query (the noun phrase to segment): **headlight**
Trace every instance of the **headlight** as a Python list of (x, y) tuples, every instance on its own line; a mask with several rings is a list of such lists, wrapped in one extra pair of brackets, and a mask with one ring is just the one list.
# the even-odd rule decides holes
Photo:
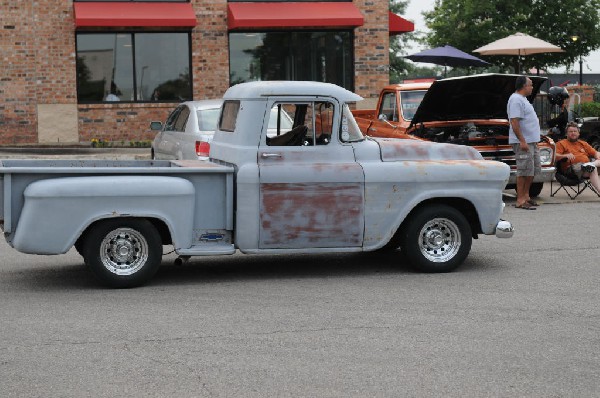
[(553, 159), (553, 152), (552, 148), (544, 147), (540, 149), (539, 154), (540, 152), (540, 157), (541, 165), (543, 166), (547, 166), (551, 164)]

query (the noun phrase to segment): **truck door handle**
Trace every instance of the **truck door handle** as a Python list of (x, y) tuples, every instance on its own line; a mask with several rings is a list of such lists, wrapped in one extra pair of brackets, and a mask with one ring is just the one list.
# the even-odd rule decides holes
[(261, 157), (265, 159), (268, 158), (281, 158), (282, 156), (281, 154), (275, 153), (263, 153), (262, 152)]
[(372, 128), (372, 127), (368, 129), (370, 131), (377, 132), (377, 129), (376, 128)]

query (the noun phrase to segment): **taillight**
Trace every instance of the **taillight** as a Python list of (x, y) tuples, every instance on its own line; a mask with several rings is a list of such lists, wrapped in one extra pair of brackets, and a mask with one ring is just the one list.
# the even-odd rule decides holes
[(210, 145), (208, 142), (202, 141), (196, 141), (196, 152), (198, 156), (208, 157), (209, 155), (210, 149)]

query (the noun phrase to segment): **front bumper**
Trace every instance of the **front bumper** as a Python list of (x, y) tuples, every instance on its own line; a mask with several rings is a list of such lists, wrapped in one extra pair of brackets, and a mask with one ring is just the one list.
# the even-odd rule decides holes
[(495, 236), (499, 238), (510, 238), (512, 237), (514, 233), (514, 229), (512, 225), (509, 221), (504, 220), (500, 220), (497, 225), (496, 228), (495, 232)]
[[(556, 170), (554, 166), (546, 166), (542, 167), (541, 171), (538, 175), (534, 176), (533, 182), (549, 182), (553, 180)], [(516, 184), (516, 170), (511, 168), (509, 180), (507, 185), (512, 185)]]

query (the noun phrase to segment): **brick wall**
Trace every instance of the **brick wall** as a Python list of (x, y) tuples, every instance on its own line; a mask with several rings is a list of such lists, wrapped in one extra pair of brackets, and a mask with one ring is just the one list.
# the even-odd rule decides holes
[[(48, 0), (26, 1), (0, 0), (0, 54), (2, 74), (0, 78), (0, 145), (34, 144), (39, 142), (37, 104), (70, 104), (77, 107), (77, 127), (80, 142), (88, 142), (93, 138), (115, 141), (144, 140), (152, 138), (155, 133), (148, 129), (151, 120), (164, 120), (175, 104), (115, 104), (77, 105), (75, 55), (75, 32), (72, 0)], [(193, 93), (194, 99), (214, 98), (222, 96), (229, 84), (227, 17), (227, 0), (192, 0), (198, 23), (192, 33), (192, 55)], [(366, 98), (376, 97), (382, 87), (388, 83), (388, 2), (369, 0), (354, 0), (355, 4), (365, 16), (365, 24), (355, 30), (355, 91)]]
[(566, 87), (569, 92), (579, 94), (581, 103), (591, 102), (595, 101), (594, 100), (595, 87), (588, 85), (584, 85), (578, 86), (568, 86)]
[(0, 144), (18, 144), (36, 141), (37, 135), (36, 126), (37, 122), (36, 113), (36, 44), (35, 35), (31, 33), (35, 28), (36, 24), (33, 17), (37, 8), (33, 2), (18, 2), (7, 0), (0, 0), (0, 58), (0, 68), (2, 72), (0, 76)]
[(174, 104), (88, 104), (78, 106), (78, 118), (79, 136), (81, 142), (90, 142), (93, 138), (106, 140), (110, 142), (152, 140), (156, 133), (149, 128), (151, 120), (164, 122), (169, 113), (174, 109)]
[(388, 15), (389, 5), (387, 1), (375, 0), (354, 0), (354, 4), (360, 9), (364, 16), (365, 21), (363, 26), (355, 29), (355, 92), (366, 99), (378, 97), (381, 88), (389, 84), (389, 19)]
[(194, 99), (215, 98), (222, 96), (229, 86), (229, 66), (227, 18), (227, 0), (194, 0), (193, 5), (197, 16), (198, 26), (193, 30), (192, 41), (192, 64), (194, 80)]

